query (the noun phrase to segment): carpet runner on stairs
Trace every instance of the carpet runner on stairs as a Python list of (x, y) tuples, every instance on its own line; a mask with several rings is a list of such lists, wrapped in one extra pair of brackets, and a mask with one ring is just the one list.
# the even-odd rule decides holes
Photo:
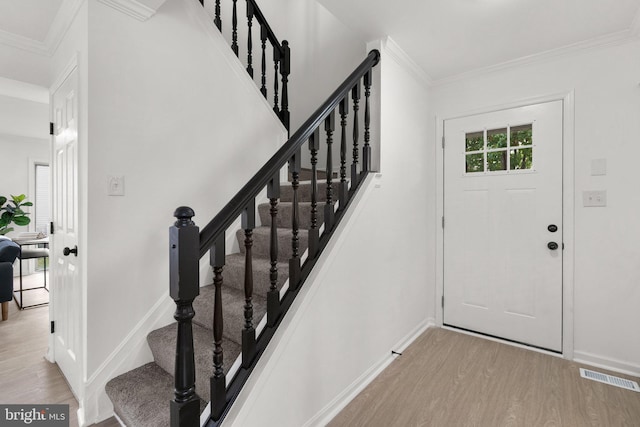
[[(115, 413), (129, 427), (156, 427), (169, 426), (169, 403), (173, 398), (174, 383), (173, 379), (176, 345), (176, 322), (151, 333), (146, 337), (155, 361), (111, 379), (106, 386), (106, 391), (114, 406)], [(225, 373), (241, 353), (241, 333), (244, 323), (244, 273), (245, 263), (244, 230), (238, 230), (236, 234), (241, 253), (227, 255), (223, 275), (224, 280), (222, 290), (224, 329), (223, 344)], [(200, 288), (200, 294), (194, 301), (195, 316), (193, 322), (196, 371), (196, 391), (201, 400), (201, 411), (210, 399), (209, 380), (213, 372), (213, 312), (214, 290), (213, 284)], [(254, 309), (254, 325), (258, 325), (266, 312), (266, 297), (270, 284), (269, 274), (270, 266), (270, 222), (269, 203), (257, 206), (262, 225), (253, 230), (252, 264), (254, 281), (253, 303)], [(288, 261), (292, 253), (291, 241), (292, 189), (288, 184), (282, 186), (280, 202), (278, 206), (278, 290), (288, 279)], [(299, 232), (300, 256), (307, 248), (307, 230), (310, 226), (311, 194), (311, 182), (301, 182), (298, 191), (300, 228)], [(322, 224), (326, 192), (326, 182), (318, 182), (318, 225)], [(338, 182), (332, 185), (334, 201), (338, 199)]]

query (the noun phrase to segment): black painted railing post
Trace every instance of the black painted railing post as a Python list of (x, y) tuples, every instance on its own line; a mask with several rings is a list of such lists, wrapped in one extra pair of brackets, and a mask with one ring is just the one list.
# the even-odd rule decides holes
[(253, 273), (252, 260), (253, 230), (255, 227), (255, 199), (252, 199), (243, 212), (241, 221), (242, 227), (245, 231), (245, 274), (244, 289), (245, 297), (244, 314), (245, 324), (242, 333), (242, 367), (247, 369), (255, 357), (256, 351), (256, 336), (253, 321)]
[(290, 126), (289, 98), (288, 93), (288, 83), (290, 72), (290, 49), (288, 41), (284, 40), (282, 44), (283, 55), (281, 59), (281, 67), (280, 71), (282, 78), (282, 96), (281, 105), (280, 118), (286, 129), (289, 130)]
[(216, 0), (215, 3), (215, 14), (214, 23), (221, 32), (222, 28), (221, 14), (220, 5), (220, 0)]
[(352, 90), (353, 108), (354, 114), (353, 137), (353, 158), (351, 168), (351, 187), (352, 189), (356, 188), (359, 181), (358, 176), (358, 161), (359, 151), (358, 147), (359, 139), (359, 119), (358, 115), (359, 111), (359, 103), (361, 96), (361, 90), (360, 83), (359, 80)]
[(233, 0), (232, 17), (232, 46), (231, 44), (232, 49), (236, 56), (238, 56), (238, 46), (237, 41), (238, 37), (237, 26), (237, 0)]
[(280, 303), (279, 292), (277, 288), (278, 272), (277, 266), (278, 256), (277, 216), (278, 212), (278, 200), (280, 196), (280, 179), (278, 172), (267, 185), (267, 196), (270, 201), (271, 229), (270, 230), (270, 287), (267, 293), (267, 322), (268, 326), (274, 326), (280, 314)]
[(301, 152), (299, 148), (289, 161), (289, 166), (292, 176), (292, 215), (292, 256), (289, 261), (289, 278), (290, 288), (297, 289), (301, 276), (301, 262), (299, 252), (299, 206), (298, 197), (299, 177), (301, 161)]
[(170, 295), (177, 305), (174, 317), (178, 322), (174, 379), (175, 383), (174, 399), (170, 403), (170, 427), (194, 427), (199, 425), (199, 399), (196, 394), (195, 385), (195, 368), (192, 320), (195, 314), (193, 307), (193, 301), (199, 294), (199, 229), (192, 220), (195, 213), (190, 207), (178, 207), (174, 214), (177, 220), (170, 230)]
[(348, 101), (348, 96), (346, 96), (340, 101), (339, 111), (341, 119), (340, 123), (341, 127), (340, 165), (340, 180), (339, 195), (340, 209), (344, 209), (346, 205), (348, 194), (348, 185), (346, 177), (347, 176), (346, 169), (347, 137), (347, 117), (349, 108)]
[(246, 0), (247, 7), (246, 12), (248, 24), (248, 29), (247, 52), (247, 71), (249, 75), (253, 78), (253, 54), (252, 50), (253, 46), (252, 25), (254, 14), (254, 9), (252, 0)]
[(266, 43), (268, 34), (267, 33), (267, 28), (265, 25), (261, 25), (260, 40), (261, 38), (261, 86), (260, 90), (264, 97), (267, 98), (266, 77)]
[(309, 258), (313, 258), (317, 254), (319, 247), (319, 235), (317, 201), (317, 155), (320, 145), (320, 129), (316, 128), (309, 138), (309, 146), (311, 157), (310, 161), (312, 166), (311, 179), (311, 224), (308, 233), (308, 242)]
[(274, 107), (273, 109), (277, 116), (280, 117), (279, 96), (279, 66), (281, 58), (281, 55), (279, 46), (274, 46), (273, 49), (274, 73)]
[(372, 73), (370, 69), (364, 76), (365, 96), (364, 132), (364, 144), (363, 148), (362, 171), (367, 172), (371, 170), (371, 158), (370, 135), (370, 101)]
[(223, 278), (222, 274), (225, 263), (225, 234), (223, 233), (218, 238), (210, 251), (210, 264), (213, 269), (214, 277), (213, 282), (215, 290), (214, 302), (213, 327), (214, 344), (213, 359), (214, 372), (210, 379), (211, 413), (211, 417), (215, 422), (222, 416), (226, 403), (226, 378), (224, 372), (222, 340), (223, 334), (223, 323), (222, 292)]
[(334, 220), (334, 209), (333, 190), (332, 177), (333, 173), (332, 158), (332, 154), (333, 134), (335, 130), (335, 110), (332, 110), (325, 120), (325, 129), (327, 137), (326, 187), (326, 202), (324, 208), (324, 216), (325, 232), (329, 231), (333, 228)]

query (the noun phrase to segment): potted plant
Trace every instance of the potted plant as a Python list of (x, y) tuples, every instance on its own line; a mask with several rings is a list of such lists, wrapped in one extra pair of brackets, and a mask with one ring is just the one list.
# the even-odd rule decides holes
[(30, 202), (25, 202), (26, 196), (22, 194), (17, 196), (11, 195), (11, 199), (9, 203), (7, 198), (3, 196), (0, 196), (0, 235), (4, 235), (14, 230), (14, 228), (9, 226), (13, 223), (19, 226), (23, 226), (28, 225), (32, 220), (28, 217), (29, 213), (23, 211), (21, 208), (34, 205)]

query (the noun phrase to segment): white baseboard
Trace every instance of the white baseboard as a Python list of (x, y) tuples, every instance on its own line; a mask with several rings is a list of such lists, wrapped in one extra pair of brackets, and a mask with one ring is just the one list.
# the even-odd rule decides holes
[(575, 351), (573, 360), (578, 363), (582, 363), (588, 365), (620, 373), (637, 377), (640, 377), (640, 365), (611, 358), (601, 356), (586, 352)]
[(86, 382), (84, 396), (79, 403), (79, 426), (83, 427), (106, 419), (114, 415), (112, 404), (105, 391), (105, 385), (111, 379), (123, 373), (138, 367), (153, 360), (151, 352), (146, 340), (147, 333), (171, 323), (175, 309), (175, 304), (167, 295), (163, 295), (122, 341)]
[[(337, 415), (361, 392), (381, 373), (386, 369), (397, 356), (390, 354), (386, 355), (373, 365), (323, 408), (313, 417), (304, 424), (305, 427), (325, 426)], [(426, 330), (430, 327), (435, 326), (435, 319), (428, 318), (422, 322), (393, 347), (398, 352), (402, 352)]]

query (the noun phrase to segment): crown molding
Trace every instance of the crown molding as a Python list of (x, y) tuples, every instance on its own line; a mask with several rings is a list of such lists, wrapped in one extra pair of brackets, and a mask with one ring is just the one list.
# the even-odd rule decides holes
[(81, 6), (87, 0), (65, 0), (53, 21), (44, 41), (47, 47), (48, 53), (50, 56), (55, 52), (62, 41), (66, 33), (72, 24)]
[(49, 102), (49, 92), (47, 88), (36, 85), (3, 77), (0, 77), (0, 96), (15, 98), (39, 103), (48, 104)]
[(98, 0), (98, 1), (142, 22), (146, 21), (156, 13), (158, 9), (166, 0)]
[(383, 45), (387, 54), (399, 64), (405, 68), (416, 80), (426, 86), (430, 86), (433, 82), (433, 79), (409, 56), (391, 37), (387, 37), (383, 42)]
[(451, 76), (437, 79), (432, 82), (433, 87), (448, 84), (459, 81), (525, 65), (544, 62), (558, 58), (596, 50), (601, 48), (619, 45), (634, 41), (638, 39), (637, 34), (634, 34), (634, 30), (632, 28), (621, 31), (579, 42), (562, 47), (523, 57), (493, 65), (476, 69)]
[(39, 41), (16, 34), (5, 31), (0, 29), (0, 43), (22, 50), (41, 55), (49, 55), (49, 51), (47, 45), (43, 42)]

